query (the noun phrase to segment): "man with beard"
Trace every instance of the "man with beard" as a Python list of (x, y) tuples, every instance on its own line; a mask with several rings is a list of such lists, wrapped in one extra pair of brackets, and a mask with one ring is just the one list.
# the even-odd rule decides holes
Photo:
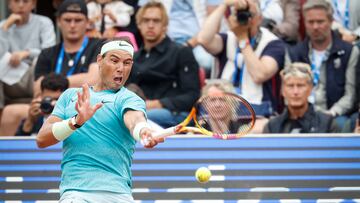
[(287, 104), (287, 107), (282, 114), (271, 119), (264, 128), (263, 132), (266, 133), (325, 133), (338, 132), (337, 126), (332, 116), (321, 112), (315, 111), (313, 105), (308, 102), (308, 98), (312, 92), (313, 84), (313, 75), (310, 66), (304, 63), (293, 63), (280, 72), (282, 79), (282, 94)]
[(353, 109), (355, 102), (355, 72), (359, 56), (359, 52), (358, 48), (342, 40), (339, 35), (330, 30), (333, 19), (333, 11), (331, 5), (325, 0), (307, 1), (303, 6), (303, 13), (307, 37), (305, 40), (289, 50), (291, 61), (296, 62), (302, 62), (311, 64), (311, 69), (314, 75), (313, 80), (314, 88), (309, 101), (314, 104), (315, 109), (320, 110), (336, 118), (336, 122), (342, 127)]

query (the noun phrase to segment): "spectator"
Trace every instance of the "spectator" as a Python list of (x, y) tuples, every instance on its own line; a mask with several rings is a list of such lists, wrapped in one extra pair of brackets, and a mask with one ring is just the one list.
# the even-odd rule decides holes
[(41, 92), (39, 97), (33, 99), (31, 102), (27, 118), (23, 120), (16, 133), (16, 135), (30, 135), (38, 132), (42, 125), (45, 119), (49, 116), (53, 109), (57, 100), (64, 91), (68, 88), (69, 84), (68, 80), (65, 76), (57, 74), (52, 73), (45, 76), (41, 83)]
[[(279, 81), (278, 72), (281, 66), (283, 68), (285, 51), (283, 42), (276, 37), (275, 35), (265, 28), (260, 28), (262, 18), (259, 6), (259, 1), (255, 0), (245, 0), (243, 1), (236, 1), (233, 5), (232, 3), (220, 5), (206, 20), (203, 27), (198, 36), (198, 40), (204, 47), (208, 51), (219, 58), (221, 71), (219, 77), (231, 81), (239, 93), (253, 105), (257, 115), (262, 116), (269, 116), (279, 109), (280, 94), (276, 85)], [(217, 33), (222, 17), (229, 7), (231, 7), (231, 13), (228, 18), (230, 31), (225, 34), (221, 34)], [(238, 19), (244, 22), (237, 21), (237, 11), (242, 10), (248, 7), (250, 12), (244, 14), (249, 14), (251, 17), (243, 19)], [(262, 131), (266, 119), (257, 119), (255, 131)]]
[[(163, 3), (166, 9), (167, 13), (169, 17), (169, 24), (167, 32), (168, 36), (174, 41), (181, 44), (186, 45), (193, 48), (193, 52), (196, 59), (200, 67), (205, 68), (206, 72), (210, 72), (213, 66), (214, 58), (208, 53), (198, 44), (197, 39), (197, 35), (201, 28), (203, 23), (207, 16), (212, 11), (220, 4), (221, 0), (185, 0), (179, 1), (157, 0)], [(138, 5), (143, 5), (150, 0), (140, 0)]]
[(120, 31), (120, 28), (128, 26), (130, 23), (131, 15), (135, 14), (134, 13), (134, 8), (120, 0), (115, 1), (113, 0), (95, 0), (97, 1), (92, 1), (87, 4), (88, 12), (88, 16), (91, 26), (90, 31), (98, 37), (111, 38), (115, 37), (116, 33)]
[(348, 42), (351, 43), (357, 43), (359, 47), (360, 46), (359, 42), (360, 32), (360, 18), (359, 14), (360, 8), (360, 2), (357, 0), (327, 0), (330, 1), (334, 11), (333, 16), (334, 20), (332, 25), (333, 29), (337, 29), (340, 33), (342, 37), (343, 40)]
[[(22, 110), (24, 106), (23, 103), (28, 103), (31, 99), (33, 95), (33, 63), (40, 53), (41, 49), (49, 47), (55, 44), (55, 34), (54, 27), (50, 19), (46, 17), (30, 13), (35, 8), (37, 1), (35, 0), (8, 0), (8, 6), (11, 13), (9, 17), (0, 22), (0, 38), (2, 42), (0, 58), (4, 57), (7, 52), (11, 54), (9, 61), (9, 68), (17, 69), (22, 62), (29, 66), (26, 72), (16, 80), (14, 84), (6, 83), (0, 80), (0, 118), (1, 122), (0, 127), (0, 135), (4, 135), (13, 134), (18, 123), (14, 124), (14, 119), (23, 118), (26, 116), (26, 111)], [(13, 116), (1, 117), (2, 112)], [(4, 107), (9, 104), (14, 104), (5, 111)]]
[(315, 111), (313, 105), (307, 101), (312, 91), (313, 85), (313, 75), (311, 71), (311, 67), (305, 63), (293, 63), (281, 71), (282, 81), (282, 94), (286, 102), (287, 107), (282, 114), (271, 119), (264, 128), (264, 133), (329, 133), (338, 132), (337, 126), (332, 116), (321, 112)]
[(315, 109), (320, 110), (331, 115), (336, 118), (338, 125), (342, 128), (348, 117), (347, 115), (352, 112), (355, 101), (355, 71), (359, 56), (359, 49), (344, 41), (336, 34), (331, 29), (331, 24), (333, 20), (333, 14), (331, 6), (326, 0), (313, 0), (306, 2), (303, 6), (303, 13), (307, 37), (304, 41), (295, 46), (290, 49), (290, 57), (293, 62), (302, 62), (311, 64), (311, 68), (314, 75), (314, 86), (312, 95), (310, 97), (310, 102), (314, 103)]
[(85, 37), (86, 27), (88, 23), (87, 14), (87, 8), (85, 2), (82, 0), (66, 0), (58, 7), (57, 18), (57, 22), (63, 38), (63, 42), (42, 51), (35, 67), (35, 78), (36, 80), (34, 90), (35, 97), (40, 91), (40, 83), (44, 75), (46, 75), (52, 72), (65, 75), (68, 78), (70, 87), (80, 87), (83, 83), (93, 84), (97, 78), (98, 72), (98, 67), (96, 63), (96, 57), (99, 51), (101, 40)]
[(202, 89), (202, 96), (205, 96), (212, 101), (207, 103), (211, 105), (204, 105), (203, 108), (208, 112), (212, 112), (214, 113), (205, 114), (206, 116), (202, 115), (197, 118), (199, 125), (206, 129), (216, 133), (237, 133), (242, 122), (238, 122), (237, 120), (233, 118), (234, 112), (238, 108), (230, 108), (228, 103), (232, 101), (226, 100), (223, 93), (235, 93), (235, 89), (232, 84), (232, 83), (226, 80), (218, 79), (212, 79), (207, 81), (205, 86)]
[(146, 99), (146, 105), (148, 118), (163, 127), (167, 127), (172, 126), (180, 122), (186, 117), (194, 102), (198, 99), (200, 92), (198, 70), (198, 66), (190, 48), (183, 46), (171, 41), (166, 34), (168, 19), (164, 5), (158, 2), (149, 2), (139, 9), (136, 18), (137, 25), (142, 35), (144, 44), (134, 56), (134, 63), (129, 82), (137, 84), (144, 92)]
[(283, 21), (279, 24), (276, 25), (272, 31), (279, 37), (285, 41), (285, 42), (293, 44), (297, 42), (299, 37), (299, 33), (300, 11), (300, 5), (299, 0), (281, 0), (281, 5), (284, 13), (284, 17)]

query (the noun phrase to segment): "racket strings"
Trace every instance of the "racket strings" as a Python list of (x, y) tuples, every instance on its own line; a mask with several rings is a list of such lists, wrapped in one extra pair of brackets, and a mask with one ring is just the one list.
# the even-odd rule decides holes
[(208, 96), (203, 98), (197, 105), (197, 111), (195, 119), (197, 124), (201, 128), (212, 132), (214, 137), (215, 136), (222, 139), (231, 139), (236, 138), (247, 133), (252, 129), (255, 119), (255, 115), (251, 106), (245, 101), (239, 97), (231, 94), (222, 94), (220, 95)]

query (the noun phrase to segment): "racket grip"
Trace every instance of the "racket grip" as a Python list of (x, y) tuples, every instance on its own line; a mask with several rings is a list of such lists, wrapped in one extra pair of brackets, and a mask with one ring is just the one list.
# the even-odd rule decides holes
[(169, 127), (171, 128), (167, 128), (158, 132), (153, 133), (153, 138), (163, 138), (168, 136), (177, 134), (176, 131), (176, 127)]
[[(153, 133), (152, 136), (154, 138), (164, 138), (168, 136), (177, 134), (176, 131), (176, 127), (171, 127), (166, 129), (165, 129), (158, 132)], [(146, 139), (141, 139), (140, 142), (143, 146), (148, 145), (150, 141), (149, 140), (145, 138)]]

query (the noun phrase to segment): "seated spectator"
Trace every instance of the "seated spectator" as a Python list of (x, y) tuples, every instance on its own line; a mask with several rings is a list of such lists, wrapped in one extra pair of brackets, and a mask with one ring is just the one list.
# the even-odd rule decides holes
[(130, 23), (131, 15), (133, 15), (134, 11), (133, 7), (132, 7), (120, 0), (98, 0), (87, 3), (88, 12), (88, 16), (90, 23), (90, 32), (92, 32), (91, 36), (96, 37), (111, 38), (115, 37), (116, 33), (120, 31), (120, 28), (128, 26)]
[(63, 38), (63, 42), (42, 51), (35, 66), (35, 78), (34, 93), (36, 97), (40, 90), (40, 83), (44, 75), (46, 75), (52, 72), (64, 75), (68, 78), (70, 87), (79, 87), (86, 82), (91, 85), (96, 81), (98, 73), (98, 67), (96, 63), (96, 58), (102, 42), (98, 39), (89, 38), (85, 35), (88, 22), (87, 15), (87, 8), (85, 2), (82, 0), (65, 0), (59, 7), (57, 13), (57, 22)]
[(303, 6), (303, 13), (307, 37), (304, 41), (299, 43), (294, 47), (290, 48), (289, 53), (292, 62), (302, 62), (311, 64), (311, 68), (314, 75), (314, 86), (313, 91), (310, 97), (310, 102), (314, 103), (315, 109), (320, 110), (335, 117), (340, 128), (342, 128), (349, 115), (353, 110), (355, 102), (355, 72), (359, 57), (359, 52), (358, 48), (344, 41), (335, 33), (331, 29), (331, 25), (333, 18), (331, 5), (325, 0), (314, 0), (306, 2)]
[(195, 101), (198, 99), (200, 93), (199, 80), (198, 65), (190, 48), (184, 46), (171, 41), (166, 34), (168, 19), (164, 5), (158, 2), (149, 2), (139, 9), (136, 18), (137, 25), (143, 38), (144, 44), (134, 56), (134, 63), (128, 83), (135, 83), (141, 88), (145, 95), (148, 118), (163, 127), (167, 127), (175, 125), (182, 121), (187, 115)]
[(348, 42), (351, 43), (356, 43), (359, 47), (360, 45), (360, 40), (359, 42), (360, 32), (360, 18), (359, 14), (360, 8), (360, 1), (356, 0), (327, 0), (330, 1), (333, 9), (334, 10), (333, 15), (333, 23), (332, 25), (333, 29), (337, 30), (339, 31), (341, 35), (343, 40)]
[(283, 21), (279, 24), (276, 25), (272, 30), (278, 37), (282, 39), (286, 42), (292, 44), (296, 43), (300, 37), (299, 35), (300, 9), (300, 5), (299, 0), (281, 0), (281, 5), (284, 15)]
[(282, 81), (282, 94), (286, 102), (287, 106), (283, 113), (280, 115), (270, 119), (264, 128), (263, 132), (266, 133), (328, 133), (339, 132), (336, 123), (331, 115), (320, 112), (315, 110), (312, 104), (308, 102), (308, 98), (311, 94), (313, 86), (313, 75), (310, 66), (304, 63), (293, 63), (281, 71)]
[[(198, 44), (197, 39), (197, 35), (201, 28), (205, 19), (221, 2), (221, 0), (189, 0), (177, 1), (159, 0), (159, 2), (163, 3), (166, 9), (167, 13), (169, 17), (169, 24), (167, 34), (172, 40), (176, 42), (193, 48), (193, 52), (196, 59), (200, 67), (204, 68), (207, 73), (211, 72), (212, 66), (213, 68), (214, 57), (210, 54), (205, 51), (203, 47)], [(140, 7), (151, 0), (139, 0)]]
[(37, 133), (41, 127), (44, 121), (51, 113), (57, 100), (63, 92), (68, 88), (69, 84), (68, 80), (65, 76), (57, 74), (52, 73), (44, 77), (44, 78), (41, 82), (41, 92), (39, 97), (33, 99), (31, 102), (27, 118), (23, 120), (16, 133), (16, 135), (29, 135)]
[[(0, 127), (0, 135), (7, 135), (10, 133), (15, 133), (11, 126), (15, 129), (18, 124), (13, 125), (13, 119), (20, 118), (24, 118), (27, 112), (22, 110), (23, 105), (22, 104), (30, 102), (33, 95), (33, 64), (40, 53), (41, 49), (47, 48), (55, 44), (55, 33), (53, 24), (49, 18), (31, 13), (31, 11), (35, 8), (37, 1), (33, 0), (20, 1), (18, 0), (8, 0), (8, 6), (11, 13), (8, 18), (5, 19), (0, 22), (1, 53), (0, 58), (5, 58), (5, 54), (9, 54), (10, 56), (8, 64), (11, 69), (15, 69), (21, 66), (27, 68), (24, 74), (18, 76), (18, 78), (12, 83), (0, 81), (0, 118), (1, 122)], [(1, 117), (5, 110), (4, 107), (9, 104), (15, 104), (7, 110), (7, 114), (13, 116)]]
[(212, 105), (207, 105), (203, 107), (207, 110), (210, 109), (213, 113), (206, 116), (202, 119), (198, 117), (199, 124), (206, 129), (216, 133), (237, 133), (240, 125), (240, 123), (235, 121), (232, 117), (234, 108), (228, 108), (229, 106), (225, 103), (229, 101), (223, 100), (223, 93), (235, 93), (235, 89), (231, 83), (226, 80), (216, 79), (212, 79), (207, 81), (205, 86), (202, 89), (202, 96), (207, 96), (212, 98), (211, 103)]
[[(284, 43), (268, 30), (264, 28), (260, 28), (262, 18), (259, 7), (259, 1), (255, 0), (246, 0), (242, 1), (236, 1), (235, 4), (221, 5), (207, 18), (203, 27), (198, 36), (198, 40), (210, 53), (219, 58), (221, 71), (220, 78), (231, 81), (237, 90), (237, 92), (252, 104), (257, 115), (263, 118), (271, 115), (279, 109), (280, 94), (277, 85), (280, 81), (278, 75), (279, 67), (283, 67), (285, 50)], [(225, 34), (219, 34), (217, 29), (220, 25), (222, 16), (227, 12), (229, 6), (231, 11), (228, 18), (230, 31)], [(243, 10), (249, 6), (249, 13), (250, 17), (242, 19), (237, 19), (237, 11)], [(256, 128), (261, 132), (266, 119), (257, 119)]]

